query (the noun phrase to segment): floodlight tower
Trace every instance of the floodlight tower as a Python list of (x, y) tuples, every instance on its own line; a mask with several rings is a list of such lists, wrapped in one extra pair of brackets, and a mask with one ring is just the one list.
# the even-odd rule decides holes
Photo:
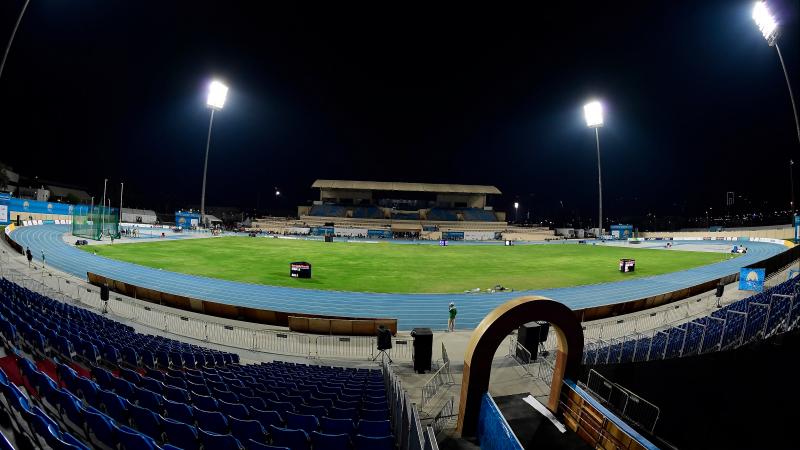
[(215, 110), (222, 110), (227, 96), (228, 86), (217, 80), (210, 82), (207, 100), (207, 106), (211, 109), (210, 118), (205, 155), (203, 177), (201, 199), (200, 222), (205, 225), (205, 197), (206, 185), (207, 165), (214, 114)]
[(778, 22), (772, 14), (765, 1), (759, 1), (755, 3), (752, 14), (753, 19), (769, 45), (775, 47), (784, 73), (793, 110), (798, 140), (800, 143), (800, 120), (798, 120), (798, 114), (787, 70), (777, 41), (779, 36)]
[(599, 231), (602, 235), (603, 225), (602, 202), (602, 180), (599, 135), (599, 130), (603, 125), (603, 107), (601, 103), (595, 100), (588, 103), (584, 106), (584, 113), (587, 126), (595, 130), (597, 154), (598, 174), (599, 211), (599, 218), (598, 225)]
[(519, 204), (518, 202), (514, 202), (515, 216), (515, 224), (518, 220), (518, 210)]
[(0, 78), (2, 75), (6, 62), (9, 53), (16, 34), (22, 19), (27, 8), (30, 0), (26, 0), (18, 16), (11, 34), (10, 38), (8, 42), (1, 62), (0, 63)]

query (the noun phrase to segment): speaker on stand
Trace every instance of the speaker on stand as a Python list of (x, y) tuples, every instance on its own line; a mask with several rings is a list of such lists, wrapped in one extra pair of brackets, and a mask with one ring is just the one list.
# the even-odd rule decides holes
[(377, 329), (377, 348), (378, 352), (372, 360), (375, 361), (379, 356), (382, 362), (386, 359), (388, 359), (389, 363), (393, 362), (390, 356), (385, 351), (392, 348), (392, 335), (390, 330), (383, 325), (379, 325)]
[(106, 314), (108, 312), (109, 290), (108, 285), (101, 285), (100, 293), (100, 297), (103, 302), (103, 305), (102, 314)]

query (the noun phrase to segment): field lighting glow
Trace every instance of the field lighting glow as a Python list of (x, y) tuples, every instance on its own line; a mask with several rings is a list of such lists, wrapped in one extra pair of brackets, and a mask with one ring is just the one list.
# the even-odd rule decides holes
[(598, 101), (591, 101), (584, 106), (585, 119), (588, 127), (603, 127), (603, 108), (602, 104)]
[(220, 81), (215, 80), (210, 83), (209, 88), (207, 100), (207, 106), (217, 109), (222, 109), (226, 100), (227, 93), (228, 91), (228, 87)]

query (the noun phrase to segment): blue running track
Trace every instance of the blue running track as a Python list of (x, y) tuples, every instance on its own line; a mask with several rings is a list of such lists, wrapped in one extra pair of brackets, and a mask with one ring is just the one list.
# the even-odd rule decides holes
[[(63, 241), (62, 236), (69, 228), (64, 225), (43, 225), (17, 228), (11, 235), (22, 247), (29, 247), (37, 260), (41, 257), (41, 249), (45, 251), (47, 264), (85, 280), (87, 271), (139, 286), (175, 294), (232, 305), (290, 312), (359, 317), (397, 317), (399, 328), (406, 331), (414, 327), (446, 328), (448, 303), (454, 300), (459, 310), (457, 325), (461, 329), (474, 329), (487, 313), (507, 300), (523, 295), (542, 295), (559, 301), (574, 309), (578, 309), (628, 301), (669, 292), (738, 272), (740, 268), (762, 260), (786, 250), (786, 246), (748, 241), (748, 253), (732, 260), (678, 272), (634, 280), (572, 287), (488, 294), (386, 294), (300, 289), (235, 282), (164, 271), (101, 257), (76, 249)], [(730, 247), (732, 242), (702, 241), (704, 245), (719, 245)]]

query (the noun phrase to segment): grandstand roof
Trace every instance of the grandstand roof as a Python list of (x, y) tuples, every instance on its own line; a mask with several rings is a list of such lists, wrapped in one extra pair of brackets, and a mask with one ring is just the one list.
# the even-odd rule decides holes
[(312, 188), (363, 190), (377, 190), (388, 191), (411, 192), (455, 193), (466, 194), (501, 194), (500, 190), (494, 186), (478, 185), (445, 184), (427, 183), (389, 182), (364, 181), (344, 180), (325, 180), (319, 179), (312, 184)]

